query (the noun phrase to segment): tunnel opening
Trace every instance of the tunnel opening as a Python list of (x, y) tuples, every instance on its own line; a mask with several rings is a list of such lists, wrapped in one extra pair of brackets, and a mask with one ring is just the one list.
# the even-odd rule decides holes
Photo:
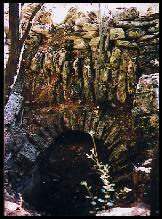
[[(80, 131), (75, 131), (67, 130), (56, 138), (48, 149), (41, 156), (34, 171), (33, 176), (32, 182), (28, 188), (23, 192), (23, 197), (25, 202), (29, 203), (36, 211), (41, 212), (41, 215), (58, 216), (84, 216), (91, 215), (90, 212), (93, 205), (90, 204), (91, 200), (86, 198), (87, 194), (87, 190), (81, 184), (81, 182), (86, 181), (88, 185), (92, 187), (91, 192), (92, 190), (93, 195), (97, 195), (101, 194), (101, 190), (102, 182), (97, 172), (91, 159), (88, 159), (86, 155), (93, 147), (93, 141), (91, 135)], [(101, 144), (101, 141), (96, 141), (96, 146), (99, 160), (103, 160), (105, 156), (103, 152), (104, 145)]]

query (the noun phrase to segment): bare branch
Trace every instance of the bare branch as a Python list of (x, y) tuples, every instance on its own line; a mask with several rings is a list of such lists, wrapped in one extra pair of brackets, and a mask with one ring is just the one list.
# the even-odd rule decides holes
[(27, 36), (29, 33), (32, 26), (32, 21), (35, 16), (39, 10), (40, 10), (44, 3), (40, 3), (34, 10), (30, 18), (26, 29), (24, 34), (20, 40), (19, 43), (19, 49), (20, 51), (24, 42), (27, 37)]

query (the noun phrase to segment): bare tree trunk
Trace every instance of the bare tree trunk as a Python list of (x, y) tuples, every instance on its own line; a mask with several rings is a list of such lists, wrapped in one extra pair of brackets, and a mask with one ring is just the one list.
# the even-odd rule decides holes
[[(13, 83), (12, 91), (8, 98), (7, 103), (5, 103), (5, 109), (4, 113), (5, 117), (4, 122), (6, 124), (11, 124), (15, 125), (17, 117), (16, 114), (17, 116), (20, 112), (22, 106), (23, 100), (22, 92), (23, 88), (23, 79), (25, 70), (24, 61), (23, 63), (24, 56), (23, 58), (24, 52), (24, 48), (25, 40), (29, 33), (32, 26), (32, 22), (36, 14), (41, 8), (41, 6), (45, 3), (41, 3), (36, 7), (32, 13), (31, 17), (30, 17), (28, 25), (26, 30), (21, 40), (22, 45), (21, 46), (21, 52), (20, 50), (20, 46), (19, 49), (20, 52), (16, 53), (20, 56), (16, 57), (18, 58), (17, 63), (17, 68), (13, 69), (15, 70), (14, 73), (16, 73), (8, 76), (12, 77), (17, 76), (17, 78), (14, 84)], [(8, 85), (6, 84), (5, 84), (6, 86)], [(14, 82), (14, 77), (13, 80)]]
[(15, 77), (17, 73), (17, 69), (19, 61), (21, 62), (19, 59), (20, 54), (23, 47), (23, 45), (29, 33), (32, 26), (32, 22), (35, 16), (39, 10), (40, 10), (44, 3), (40, 3), (34, 10), (30, 18), (26, 29), (24, 34), (20, 40), (19, 37), (19, 3), (9, 3), (9, 32), (11, 41), (11, 45), (10, 47), (8, 63), (7, 64), (5, 74), (5, 84), (4, 88), (5, 100), (5, 104), (7, 103), (9, 96), (11, 92), (11, 85), (13, 85), (14, 81), (14, 75)]
[(18, 42), (19, 44), (19, 4), (17, 3), (9, 3), (9, 34), (11, 41), (9, 55), (8, 63), (7, 63), (5, 75), (5, 100), (6, 98), (7, 100), (11, 90), (10, 86), (13, 84), (14, 80), (14, 76), (16, 75), (18, 61), (19, 55)]

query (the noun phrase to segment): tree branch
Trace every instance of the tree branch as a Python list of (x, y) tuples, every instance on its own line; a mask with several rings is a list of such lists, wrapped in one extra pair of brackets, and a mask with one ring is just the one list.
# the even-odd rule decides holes
[(20, 51), (22, 47), (24, 42), (27, 37), (27, 36), (29, 33), (32, 26), (32, 21), (35, 16), (39, 10), (40, 10), (44, 3), (40, 3), (34, 10), (30, 18), (26, 29), (24, 34), (20, 40), (19, 41), (19, 49)]

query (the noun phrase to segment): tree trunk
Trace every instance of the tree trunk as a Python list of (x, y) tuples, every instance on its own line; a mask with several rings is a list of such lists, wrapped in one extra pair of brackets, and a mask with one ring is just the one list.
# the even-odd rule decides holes
[(14, 81), (14, 77), (16, 74), (18, 61), (19, 55), (18, 43), (19, 41), (19, 4), (17, 3), (9, 3), (9, 37), (11, 40), (9, 55), (8, 63), (7, 63), (5, 75), (5, 100), (7, 100), (10, 93), (11, 88), (9, 87), (12, 85)]

